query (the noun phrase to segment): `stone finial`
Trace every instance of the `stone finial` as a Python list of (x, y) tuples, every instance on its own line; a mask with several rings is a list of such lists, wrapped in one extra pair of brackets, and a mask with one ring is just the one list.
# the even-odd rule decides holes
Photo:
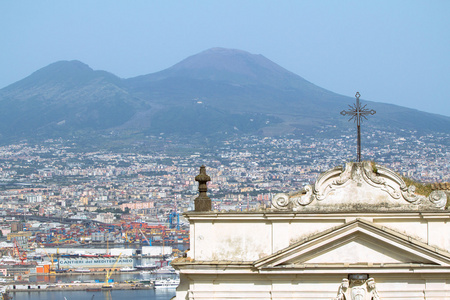
[(210, 211), (211, 209), (211, 200), (207, 195), (207, 182), (212, 180), (211, 179), (206, 173), (206, 168), (203, 164), (200, 168), (200, 174), (195, 177), (195, 181), (199, 181), (199, 196), (194, 200), (195, 206), (195, 211)]

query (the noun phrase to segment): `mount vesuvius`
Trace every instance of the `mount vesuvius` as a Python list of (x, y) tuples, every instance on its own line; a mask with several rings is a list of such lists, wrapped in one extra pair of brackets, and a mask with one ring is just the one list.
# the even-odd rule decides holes
[[(227, 133), (276, 135), (291, 132), (304, 132), (313, 131), (325, 125), (334, 125), (338, 128), (348, 127), (347, 120), (338, 113), (354, 102), (354, 98), (342, 96), (319, 87), (299, 76), (283, 68), (261, 55), (251, 54), (245, 51), (219, 48), (213, 48), (187, 58), (171, 67), (162, 71), (127, 79), (123, 79), (105, 71), (96, 71), (80, 61), (59, 61), (43, 68), (23, 79), (0, 90), (0, 137), (3, 142), (32, 137), (63, 137), (113, 132), (119, 135), (129, 133), (183, 135), (199, 134), (208, 136)], [(383, 130), (410, 129), (421, 131), (436, 131), (450, 133), (450, 117), (427, 113), (394, 105), (361, 100), (378, 113), (370, 118), (370, 124)]]

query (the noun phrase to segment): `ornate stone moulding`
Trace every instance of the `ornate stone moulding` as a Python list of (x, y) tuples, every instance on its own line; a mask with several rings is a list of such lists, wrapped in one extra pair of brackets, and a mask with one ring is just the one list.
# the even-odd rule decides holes
[(378, 165), (374, 165), (367, 161), (363, 162), (351, 162), (346, 164), (345, 169), (341, 166), (331, 169), (321, 174), (314, 185), (306, 185), (303, 190), (292, 193), (282, 193), (275, 195), (272, 199), (272, 207), (278, 210), (296, 210), (317, 209), (326, 208), (332, 210), (339, 210), (357, 208), (357, 209), (386, 210), (391, 208), (416, 210), (419, 209), (444, 209), (447, 202), (447, 197), (444, 191), (434, 190), (428, 197), (416, 194), (414, 185), (407, 186), (403, 179), (397, 174), (388, 168)]

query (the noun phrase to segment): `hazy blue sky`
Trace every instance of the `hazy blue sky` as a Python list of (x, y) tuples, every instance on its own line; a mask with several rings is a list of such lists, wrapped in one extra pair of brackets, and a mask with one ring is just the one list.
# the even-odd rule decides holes
[(96, 69), (106, 70), (120, 77), (127, 78), (163, 70), (190, 56), (213, 47), (233, 48), (263, 55), (283, 67), (326, 89), (352, 97), (359, 90), (362, 99), (391, 103), (450, 116), (450, 0), (420, 1), (362, 1), (320, 1), (209, 0), (201, 1), (174, 1), (70, 0), (41, 1), (1, 0), (0, 5), (0, 89), (29, 75), (36, 70), (56, 61), (77, 59)]

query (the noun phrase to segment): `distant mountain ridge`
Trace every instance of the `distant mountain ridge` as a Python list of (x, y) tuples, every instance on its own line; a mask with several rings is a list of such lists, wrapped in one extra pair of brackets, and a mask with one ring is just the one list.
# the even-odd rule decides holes
[(0, 90), (0, 127), (2, 136), (14, 135), (20, 138), (35, 134), (50, 135), (60, 135), (64, 136), (80, 129), (100, 130), (118, 126), (132, 118), (138, 108), (145, 105), (142, 101), (130, 95), (122, 86), (123, 80), (110, 73), (103, 71), (95, 71), (86, 65), (78, 61), (62, 61), (54, 63), (35, 72), (26, 78)]
[(279, 88), (284, 86), (289, 87), (295, 86), (299, 79), (304, 84), (311, 84), (299, 76), (283, 68), (261, 55), (254, 55), (244, 51), (219, 48), (213, 48), (189, 57), (169, 68), (160, 72), (143, 76), (149, 79), (157, 78), (159, 80), (163, 78), (178, 77), (185, 77), (193, 79), (202, 80), (220, 81), (240, 85), (264, 85), (273, 86)]
[[(60, 61), (43, 68), (15, 83), (0, 90), (0, 141), (40, 136), (41, 137), (71, 136), (82, 133), (86, 135), (112, 131), (125, 134), (130, 131), (148, 135), (160, 134), (185, 135), (193, 134), (208, 135), (237, 133), (242, 135), (246, 133), (272, 135), (312, 131), (324, 125), (347, 126), (347, 120), (338, 113), (354, 102), (354, 98), (342, 96), (326, 90), (283, 68), (261, 55), (256, 55), (240, 50), (213, 48), (189, 57), (169, 68), (156, 73), (123, 79), (105, 71), (95, 71), (80, 61)], [(402, 129), (450, 132), (450, 117), (440, 116), (398, 106), (361, 100), (378, 112), (369, 122), (387, 130)]]

